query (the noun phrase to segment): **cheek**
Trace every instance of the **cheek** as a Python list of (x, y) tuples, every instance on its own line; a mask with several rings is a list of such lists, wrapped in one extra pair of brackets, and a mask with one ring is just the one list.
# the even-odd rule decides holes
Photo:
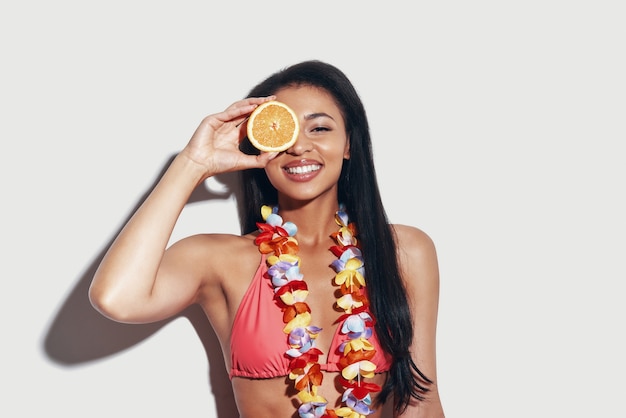
[(274, 179), (275, 179), (280, 175), (282, 175), (282, 170), (280, 164), (277, 163), (273, 160), (266, 165), (265, 169), (264, 169), (267, 177), (272, 185), (274, 185)]
[(345, 140), (343, 141), (339, 141), (334, 145), (334, 149), (332, 151), (328, 150), (331, 152), (335, 155), (340, 156), (344, 159), (345, 159), (349, 158), (350, 154), (350, 149), (349, 142)]

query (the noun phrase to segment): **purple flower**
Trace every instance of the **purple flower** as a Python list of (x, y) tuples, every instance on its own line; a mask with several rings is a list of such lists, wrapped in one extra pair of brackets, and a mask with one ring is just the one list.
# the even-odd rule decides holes
[(375, 411), (369, 408), (371, 404), (371, 397), (369, 393), (362, 399), (358, 399), (353, 393), (353, 389), (349, 387), (344, 393), (342, 397), (342, 401), (346, 403), (346, 406), (350, 407), (356, 412), (363, 415), (369, 415)]
[(270, 267), (268, 269), (267, 274), (271, 277), (272, 283), (275, 288), (279, 288), (291, 281), (296, 280), (302, 280), (304, 276), (300, 273), (299, 266), (299, 258), (293, 257), (280, 257), (278, 261)]

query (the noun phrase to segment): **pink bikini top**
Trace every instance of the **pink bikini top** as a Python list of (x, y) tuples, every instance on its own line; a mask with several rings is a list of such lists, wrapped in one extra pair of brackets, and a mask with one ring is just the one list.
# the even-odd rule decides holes
[[(273, 297), (274, 293), (270, 280), (264, 276), (268, 269), (264, 255), (252, 281), (243, 298), (235, 317), (231, 334), (230, 346), (232, 366), (229, 375), (231, 379), (236, 376), (251, 378), (267, 378), (280, 377), (288, 375), (289, 358), (285, 353), (289, 348), (286, 335), (283, 331), (284, 325), (280, 308), (275, 303)], [(325, 364), (320, 364), (322, 370), (333, 372), (340, 371), (337, 364), (340, 358), (339, 347), (348, 337), (339, 333), (341, 327), (337, 326)], [(377, 365), (376, 373), (389, 371), (393, 359), (382, 349), (375, 333), (370, 339), (377, 352), (371, 361)]]

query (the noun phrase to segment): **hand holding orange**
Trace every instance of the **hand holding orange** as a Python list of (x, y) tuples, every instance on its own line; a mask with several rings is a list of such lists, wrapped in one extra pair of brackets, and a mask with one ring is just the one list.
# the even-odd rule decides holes
[(259, 150), (269, 152), (280, 152), (289, 148), (296, 142), (299, 132), (299, 125), (297, 117), (294, 111), (285, 104), (276, 100), (266, 102), (258, 106), (251, 114), (247, 123), (247, 133), (250, 143)]

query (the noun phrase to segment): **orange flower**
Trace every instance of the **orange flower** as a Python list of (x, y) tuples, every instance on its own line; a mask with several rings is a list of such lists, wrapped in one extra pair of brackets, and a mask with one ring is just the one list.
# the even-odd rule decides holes
[(305, 373), (297, 375), (293, 374), (289, 374), (292, 380), (296, 380), (295, 387), (298, 391), (300, 391), (311, 386), (320, 386), (323, 379), (323, 375), (319, 363), (314, 363), (304, 369)]

